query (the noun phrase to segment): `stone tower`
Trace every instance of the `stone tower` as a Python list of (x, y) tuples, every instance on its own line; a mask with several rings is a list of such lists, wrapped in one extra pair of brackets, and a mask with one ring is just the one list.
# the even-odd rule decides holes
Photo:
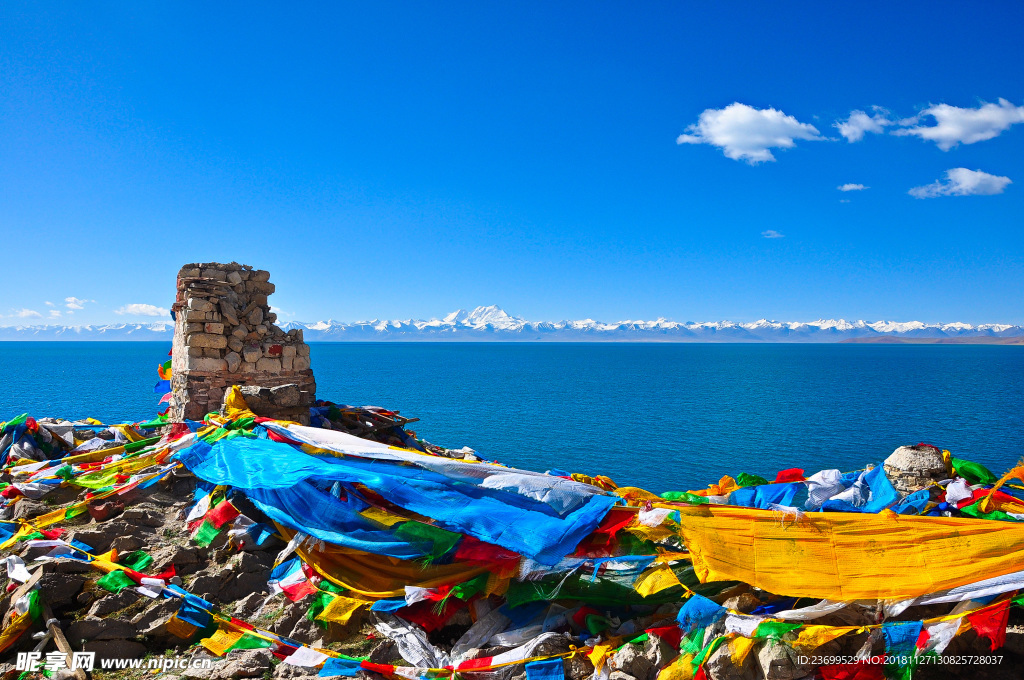
[(315, 401), (315, 381), (310, 365), (309, 347), (304, 342), (301, 328), (284, 331), (275, 325), (276, 315), (270, 311), (267, 297), (275, 291), (275, 285), (269, 282), (269, 272), (238, 264), (198, 263), (183, 266), (177, 275), (177, 296), (172, 308), (175, 318), (172, 358), (172, 398), (170, 414), (173, 420), (201, 420), (208, 412), (220, 409), (225, 389), (231, 385), (241, 385), (251, 409), (259, 415), (308, 423), (309, 409)]

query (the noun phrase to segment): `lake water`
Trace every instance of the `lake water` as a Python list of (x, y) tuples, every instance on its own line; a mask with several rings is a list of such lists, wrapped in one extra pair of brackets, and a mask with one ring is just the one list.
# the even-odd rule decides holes
[[(810, 472), (830, 466), (848, 470), (885, 458), (898, 445), (924, 441), (986, 464), (998, 475), (1024, 455), (1024, 346), (719, 344), (320, 343), (310, 345), (319, 397), (341, 403), (384, 406), (423, 420), (411, 426), (425, 439), (450, 447), (471, 446), (486, 458), (537, 470), (555, 468), (610, 476), (619, 483), (659, 491), (702, 487), (724, 475), (747, 471), (771, 478), (778, 469), (800, 466)], [(156, 365), (166, 359), (170, 343), (60, 342), (0, 342), (0, 421), (27, 411), (33, 416), (94, 417), (107, 422), (139, 421), (154, 417)]]

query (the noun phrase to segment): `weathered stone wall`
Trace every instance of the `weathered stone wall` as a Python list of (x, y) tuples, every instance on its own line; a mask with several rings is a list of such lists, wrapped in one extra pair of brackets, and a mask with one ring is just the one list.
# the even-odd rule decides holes
[(183, 266), (177, 276), (177, 297), (171, 309), (176, 313), (172, 357), (172, 401), (170, 413), (173, 419), (202, 419), (207, 412), (219, 410), (227, 386), (237, 385), (259, 388), (273, 388), (288, 384), (298, 386), (277, 398), (260, 400), (258, 414), (308, 423), (308, 410), (315, 400), (315, 381), (310, 367), (309, 348), (304, 342), (301, 328), (286, 332), (275, 325), (276, 315), (270, 311), (267, 297), (275, 291), (275, 285), (269, 282), (269, 272), (238, 264), (198, 263)]

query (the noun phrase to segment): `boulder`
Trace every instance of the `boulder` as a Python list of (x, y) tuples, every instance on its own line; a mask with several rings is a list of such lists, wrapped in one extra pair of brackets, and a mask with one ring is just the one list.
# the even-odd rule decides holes
[(784, 643), (773, 640), (766, 640), (757, 652), (757, 661), (763, 676), (765, 680), (800, 680), (809, 674), (797, 664), (797, 652)]
[(114, 618), (85, 617), (72, 622), (66, 632), (66, 636), (71, 644), (75, 647), (80, 641), (99, 640), (127, 639), (137, 635), (136, 627), (129, 620)]
[(88, 580), (86, 576), (74, 574), (54, 573), (45, 573), (38, 582), (40, 591), (45, 593), (46, 601), (55, 609), (62, 609), (73, 603), (76, 597), (82, 590)]
[(105, 659), (143, 659), (149, 651), (146, 646), (140, 643), (123, 639), (117, 640), (96, 640), (88, 642), (84, 645), (84, 651), (96, 653), (96, 662)]
[(637, 645), (626, 644), (611, 657), (611, 668), (621, 671), (639, 680), (654, 680), (657, 674), (657, 669), (646, 656), (644, 656)]
[(119, 593), (107, 595), (96, 601), (94, 603), (87, 613), (87, 617), (102, 617), (125, 608), (137, 602), (140, 596), (138, 593), (131, 589), (124, 589)]
[(148, 509), (135, 507), (126, 509), (122, 516), (124, 520), (133, 524), (154, 528), (163, 526), (167, 518), (159, 511)]
[(18, 499), (14, 507), (14, 511), (11, 519), (27, 519), (44, 514), (52, 509), (43, 503), (22, 497)]
[(708, 680), (760, 680), (760, 676), (757, 671), (757, 665), (753, 658), (753, 653), (748, 655), (741, 666), (736, 666), (733, 662), (728, 644), (723, 644), (708, 657), (704, 665), (705, 674)]

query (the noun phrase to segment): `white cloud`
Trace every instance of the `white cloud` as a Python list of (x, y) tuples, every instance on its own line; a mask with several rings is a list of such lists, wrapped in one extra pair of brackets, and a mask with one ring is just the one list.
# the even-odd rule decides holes
[(761, 232), (761, 236), (768, 239), (783, 238), (785, 235), (775, 230), (770, 229), (765, 231)]
[(870, 188), (862, 184), (852, 183), (847, 183), (837, 187), (838, 190), (842, 192), (857, 191), (862, 191)]
[(61, 310), (55, 309), (51, 309), (50, 308), (49, 313), (50, 318), (57, 318), (61, 316), (62, 314)]
[(966, 168), (954, 168), (946, 171), (946, 180), (937, 180), (931, 184), (912, 188), (907, 193), (916, 198), (930, 198), (945, 196), (992, 195), (1003, 193), (1006, 186), (1012, 183), (1009, 177), (992, 175), (979, 170), (970, 170)]
[(31, 309), (24, 308), (19, 310), (14, 310), (11, 315), (12, 316), (20, 318), (38, 318), (42, 316), (39, 312)]
[(932, 116), (936, 124), (932, 126), (917, 126), (894, 130), (892, 134), (904, 136), (912, 135), (928, 141), (934, 141), (944, 152), (961, 143), (970, 144), (994, 138), (1013, 125), (1024, 121), (1024, 106), (1016, 106), (1001, 97), (996, 104), (984, 103), (977, 108), (962, 108), (944, 104), (934, 105), (922, 111), (920, 116), (900, 122), (905, 125), (913, 125), (919, 122), (922, 116)]
[(838, 121), (833, 125), (847, 141), (852, 143), (862, 140), (866, 132), (875, 133), (883, 133), (885, 127), (893, 124), (889, 117), (889, 111), (877, 106), (873, 107), (874, 115), (870, 115), (861, 110), (853, 110), (845, 121)]
[(721, 148), (728, 158), (746, 161), (751, 164), (775, 160), (771, 148), (793, 148), (796, 140), (820, 140), (824, 139), (813, 125), (800, 122), (795, 118), (773, 108), (759, 109), (736, 102), (722, 109), (707, 109), (700, 114), (698, 122), (687, 127), (685, 133), (677, 137), (677, 144), (707, 144)]
[(76, 297), (65, 297), (65, 305), (68, 309), (75, 310), (79, 310), (84, 309), (84, 304), (91, 302), (95, 303), (95, 300), (80, 299)]
[(55, 306), (53, 302), (49, 301), (45, 301), (44, 304), (51, 307)]
[(132, 303), (123, 306), (115, 311), (116, 314), (121, 315), (152, 316), (168, 316), (169, 310), (150, 304)]
[(839, 202), (842, 203), (849, 203), (851, 202), (850, 199), (840, 199)]

